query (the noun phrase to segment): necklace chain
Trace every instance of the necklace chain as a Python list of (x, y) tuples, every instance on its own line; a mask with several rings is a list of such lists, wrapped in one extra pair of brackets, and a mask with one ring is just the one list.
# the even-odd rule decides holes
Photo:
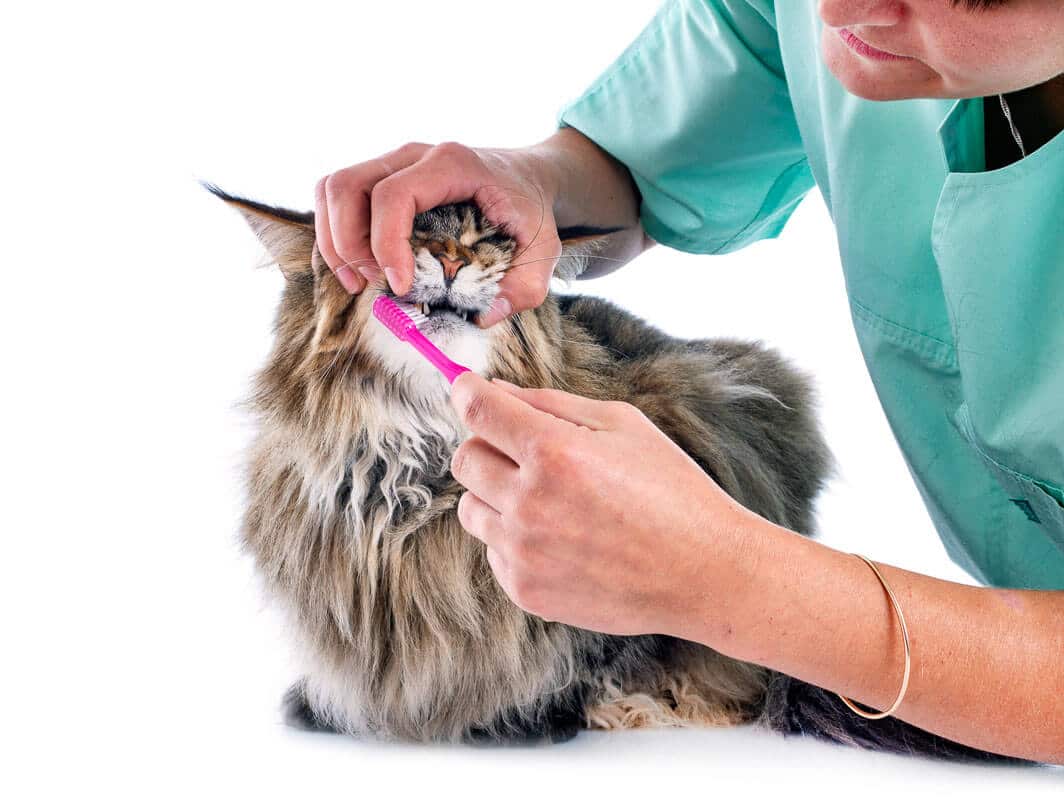
[(1021, 158), (1027, 157), (1026, 151), (1020, 134), (1015, 126), (1010, 109), (1003, 94), (998, 95), (1002, 111), (1008, 123), (1012, 135), (1021, 153)]

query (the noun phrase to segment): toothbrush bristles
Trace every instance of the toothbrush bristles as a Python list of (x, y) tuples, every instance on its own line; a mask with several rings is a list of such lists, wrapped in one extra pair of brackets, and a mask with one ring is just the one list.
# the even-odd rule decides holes
[(410, 303), (393, 298), (393, 302), (409, 317), (416, 327), (420, 328), (428, 319), (423, 313), (419, 311), (415, 305)]

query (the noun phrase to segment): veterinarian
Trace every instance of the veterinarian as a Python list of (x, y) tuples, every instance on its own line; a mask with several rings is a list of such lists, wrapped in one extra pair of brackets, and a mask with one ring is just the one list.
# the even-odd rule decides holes
[(560, 115), (557, 134), (529, 149), (497, 150), (414, 144), (328, 176), (317, 187), (317, 240), (324, 257), (349, 291), (359, 292), (377, 269), (344, 266), (371, 258), (398, 294), (411, 286), (414, 262), (407, 242), (415, 212), (469, 197), (516, 234), (525, 263), (505, 276), (497, 303), (478, 322), (485, 327), (543, 301), (559, 246), (555, 225), (618, 227), (605, 253), (619, 265), (656, 243), (694, 253), (727, 253), (776, 234), (813, 184), (819, 186), (836, 226), (853, 321), (877, 393), (949, 555), (986, 586), (964, 586), (837, 551), (762, 519), (731, 500), (678, 448), (633, 407), (463, 375), (453, 386), (452, 402), (474, 435), (455, 452), (452, 471), (468, 490), (458, 508), (463, 527), (487, 544), (490, 563), (502, 587), (519, 607), (548, 619), (615, 634), (662, 633), (691, 640), (833, 690), (861, 715), (890, 714), (968, 746), (1064, 764), (1064, 107), (1064, 3), (1050, 0), (794, 0), (672, 0), (606, 72)]

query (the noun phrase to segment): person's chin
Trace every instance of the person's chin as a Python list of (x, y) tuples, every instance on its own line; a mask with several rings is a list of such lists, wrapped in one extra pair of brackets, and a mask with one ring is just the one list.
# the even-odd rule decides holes
[(922, 63), (914, 60), (874, 62), (859, 55), (850, 49), (833, 29), (825, 28), (822, 43), (822, 55), (826, 66), (848, 92), (864, 99), (876, 101), (899, 100), (930, 96), (929, 91), (927, 69)]

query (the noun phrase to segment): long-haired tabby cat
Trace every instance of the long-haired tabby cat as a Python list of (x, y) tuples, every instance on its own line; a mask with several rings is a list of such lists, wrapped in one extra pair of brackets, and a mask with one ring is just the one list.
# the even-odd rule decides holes
[[(493, 578), (482, 543), (461, 529), (455, 508), (462, 490), (449, 473), (449, 457), (466, 434), (452, 410), (444, 378), (373, 319), (369, 310), (383, 283), (352, 297), (338, 284), (315, 248), (313, 217), (237, 198), (207, 187), (242, 212), (286, 277), (271, 354), (251, 398), (258, 428), (250, 455), (243, 539), (273, 595), (292, 618), (306, 670), (285, 698), (289, 718), (317, 728), (421, 741), (563, 740), (583, 728), (721, 725), (757, 720), (776, 730), (807, 733), (868, 747), (975, 757), (979, 754), (891, 719), (869, 723), (850, 713), (830, 693), (693, 643), (659, 635), (612, 636), (532, 617), (511, 602)], [(507, 268), (521, 261), (511, 238), (488, 223), (473, 204), (456, 204), (418, 215), (411, 240), (417, 267), (409, 301), (428, 304), (429, 320), (423, 330), (454, 359), (481, 373), (526, 386), (559, 388), (592, 398), (628, 401), (638, 407), (735, 499), (770, 520), (807, 535), (813, 531), (812, 503), (829, 470), (829, 457), (813, 416), (809, 382), (769, 349), (736, 340), (677, 341), (602, 299), (550, 295), (542, 305), (484, 331), (470, 322), (470, 315), (488, 307)], [(588, 246), (586, 229), (577, 242), (562, 232), (566, 247), (557, 270), (569, 278), (580, 272)]]

